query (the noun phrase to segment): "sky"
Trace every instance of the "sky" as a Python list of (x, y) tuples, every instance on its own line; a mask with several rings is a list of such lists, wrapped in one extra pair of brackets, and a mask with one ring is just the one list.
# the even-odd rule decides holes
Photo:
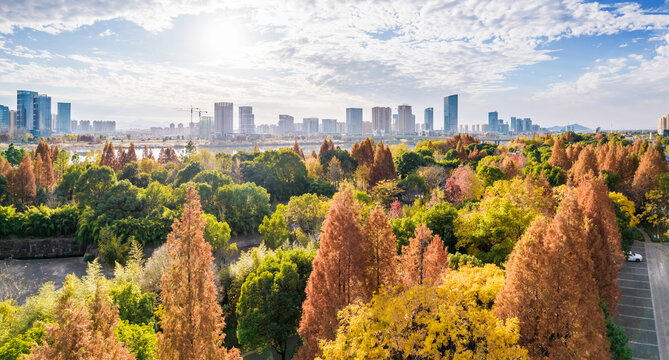
[(213, 113), (214, 101), (234, 102), (235, 127), (238, 127), (238, 106), (253, 105), (256, 124), (277, 123), (279, 114), (291, 114), (298, 122), (307, 117), (334, 118), (345, 122), (345, 107), (363, 107), (363, 119), (371, 122), (371, 106), (412, 105), (417, 122), (422, 123), (425, 107), (434, 107), (435, 129), (443, 128), (443, 96), (459, 93), (459, 118), (461, 125), (487, 123), (487, 112), (497, 110), (500, 118), (527, 117), (544, 127), (577, 123), (593, 128), (614, 129), (655, 128), (659, 117), (669, 112), (669, 0), (651, 0), (635, 2), (561, 0), (401, 0), (257, 0), (235, 1), (207, 0), (1, 0), (0, 5), (0, 103), (15, 110), (17, 89), (33, 90), (51, 95), (54, 114), (57, 102), (71, 102), (73, 120), (116, 120), (119, 128), (145, 128), (189, 121), (189, 112), (178, 110), (196, 106)]

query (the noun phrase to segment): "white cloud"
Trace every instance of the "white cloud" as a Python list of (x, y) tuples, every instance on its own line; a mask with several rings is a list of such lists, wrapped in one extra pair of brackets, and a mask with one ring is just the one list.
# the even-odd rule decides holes
[(104, 30), (106, 31), (100, 33), (99, 36), (102, 37), (107, 37), (113, 35), (115, 35), (116, 34), (109, 29)]
[[(10, 34), (21, 28), (31, 28), (56, 34), (111, 19), (124, 19), (155, 33), (170, 28), (180, 15), (226, 14), (259, 36), (237, 51), (234, 57), (206, 56), (195, 59), (193, 64), (181, 66), (132, 60), (115, 60), (115, 54), (92, 56), (70, 56), (72, 65), (32, 62), (19, 64), (11, 71), (0, 70), (0, 82), (29, 82), (35, 85), (64, 84), (101, 103), (150, 103), (168, 106), (170, 97), (188, 102), (209, 101), (213, 98), (233, 97), (242, 101), (272, 105), (275, 114), (283, 107), (304, 108), (304, 112), (341, 108), (346, 104), (359, 106), (413, 100), (424, 94), (457, 92), (479, 97), (514, 89), (505, 82), (510, 73), (537, 63), (556, 60), (547, 45), (560, 39), (584, 36), (608, 35), (636, 30), (664, 30), (669, 26), (669, 16), (650, 12), (633, 3), (606, 5), (576, 0), (471, 0), (453, 1), (431, 0), (400, 1), (382, 0), (285, 0), (226, 1), (206, 0), (101, 0), (93, 2), (66, 0), (46, 4), (39, 0), (5, 0), (0, 3), (0, 33)], [(601, 60), (576, 81), (556, 83), (544, 94), (590, 94), (624, 73), (646, 74), (651, 69), (637, 58)], [(26, 58), (53, 55), (36, 50), (0, 47), (0, 53)], [(108, 29), (98, 35), (112, 35)]]

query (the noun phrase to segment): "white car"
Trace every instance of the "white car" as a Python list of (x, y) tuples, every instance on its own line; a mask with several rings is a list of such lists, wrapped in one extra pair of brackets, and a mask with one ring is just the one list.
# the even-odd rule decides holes
[(643, 256), (637, 253), (631, 252), (629, 252), (626, 257), (626, 260), (630, 262), (639, 262), (643, 261)]

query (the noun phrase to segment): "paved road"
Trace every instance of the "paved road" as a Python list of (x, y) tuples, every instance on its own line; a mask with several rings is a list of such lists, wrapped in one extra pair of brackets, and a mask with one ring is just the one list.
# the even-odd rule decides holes
[(669, 360), (669, 355), (667, 351), (669, 327), (669, 285), (669, 244), (659, 244), (648, 242), (635, 242), (631, 250), (644, 256), (644, 261), (640, 263), (626, 262), (620, 272), (618, 279), (621, 291), (621, 296), (618, 306), (618, 315), (613, 319), (627, 334), (629, 338), (629, 346), (632, 350), (633, 359), (656, 360)]
[(669, 360), (669, 244), (645, 242), (645, 249), (647, 256), (647, 263), (650, 276), (650, 285), (655, 312), (655, 318), (660, 356), (660, 360)]

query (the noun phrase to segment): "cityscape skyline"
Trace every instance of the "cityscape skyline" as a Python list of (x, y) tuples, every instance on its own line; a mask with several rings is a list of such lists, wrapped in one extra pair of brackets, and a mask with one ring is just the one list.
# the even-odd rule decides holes
[[(212, 104), (225, 98), (254, 106), (255, 125), (273, 123), (277, 113), (292, 114), (297, 119), (313, 117), (344, 119), (346, 107), (370, 108), (390, 104), (411, 104), (415, 115), (432, 106), (435, 119), (443, 119), (443, 108), (437, 104), (445, 94), (460, 94), (459, 124), (477, 125), (492, 108), (504, 113), (529, 113), (548, 126), (579, 122), (592, 128), (654, 128), (658, 117), (666, 114), (669, 95), (669, 8), (664, 0), (618, 3), (534, 1), (496, 4), (506, 9), (503, 17), (496, 7), (451, 3), (441, 6), (428, 2), (389, 1), (381, 7), (371, 1), (326, 4), (319, 2), (253, 3), (205, 2), (181, 6), (175, 1), (147, 1), (140, 6), (124, 1), (89, 4), (70, 0), (44, 4), (37, 13), (18, 0), (10, 0), (0, 3), (0, 11), (8, 15), (0, 19), (0, 104), (12, 104), (16, 88), (37, 88), (64, 102), (77, 102), (76, 117), (82, 119), (102, 118), (117, 121), (119, 128), (165, 126), (172, 122), (185, 122), (186, 115), (175, 110), (191, 104), (213, 113)], [(435, 121), (434, 129), (442, 129), (443, 121)], [(76, 19), (63, 15), (77, 13)]]

